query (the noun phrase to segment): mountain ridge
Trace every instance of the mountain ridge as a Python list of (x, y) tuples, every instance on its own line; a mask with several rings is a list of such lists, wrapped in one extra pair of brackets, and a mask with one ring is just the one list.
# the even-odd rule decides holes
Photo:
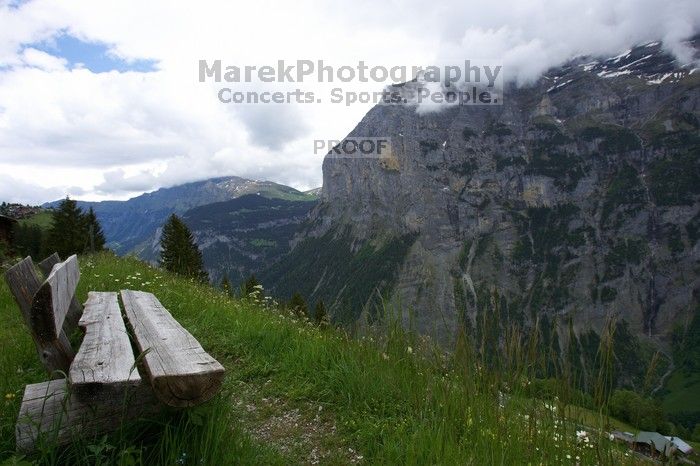
[[(306, 194), (291, 187), (268, 181), (252, 180), (236, 176), (226, 176), (213, 178), (160, 189), (140, 195), (125, 201), (104, 201), (94, 202), (78, 201), (78, 206), (83, 209), (93, 208), (104, 230), (107, 240), (107, 246), (122, 255), (132, 252), (140, 254), (143, 250), (148, 249), (154, 240), (154, 235), (170, 214), (183, 214), (190, 209), (211, 203), (225, 201), (249, 194), (260, 194), (267, 197), (294, 200), (313, 200), (313, 194)], [(43, 207), (55, 207), (60, 201), (45, 203)]]

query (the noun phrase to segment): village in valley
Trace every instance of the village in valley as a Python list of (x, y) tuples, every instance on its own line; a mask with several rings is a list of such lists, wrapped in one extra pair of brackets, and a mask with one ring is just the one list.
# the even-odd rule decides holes
[(636, 435), (630, 432), (613, 431), (610, 435), (610, 439), (627, 445), (629, 449), (642, 458), (656, 460), (663, 462), (674, 460), (686, 464), (698, 464), (690, 458), (694, 456), (697, 461), (696, 453), (693, 447), (679, 437), (665, 436), (657, 432), (651, 432), (641, 431)]

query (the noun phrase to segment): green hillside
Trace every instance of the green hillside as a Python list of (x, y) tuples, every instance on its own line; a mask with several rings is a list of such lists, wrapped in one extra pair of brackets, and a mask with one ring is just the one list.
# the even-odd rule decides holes
[(52, 223), (52, 212), (49, 210), (42, 210), (32, 216), (21, 220), (18, 222), (22, 225), (31, 226), (37, 226), (42, 229), (46, 230), (50, 228)]
[[(426, 342), (390, 326), (384, 332), (353, 339), (334, 329), (318, 327), (266, 304), (264, 299), (234, 300), (209, 287), (178, 278), (133, 259), (105, 254), (80, 258), (82, 275), (78, 295), (84, 301), (88, 290), (140, 289), (153, 292), (173, 314), (228, 369), (222, 393), (203, 407), (125, 426), (117, 435), (100, 438), (84, 437), (66, 449), (47, 445), (39, 455), (28, 459), (43, 464), (190, 464), (194, 465), (263, 464), (639, 464), (640, 459), (631, 457), (603, 437), (598, 437), (590, 424), (605, 424), (605, 417), (568, 406), (565, 391), (546, 402), (524, 396), (530, 383), (525, 359), (496, 375), (487, 371), (465, 344), (449, 357)], [(46, 380), (23, 322), (4, 282), (0, 286), (0, 394), (0, 461), (14, 459), (14, 426), (25, 384)], [(576, 438), (579, 430), (588, 430), (586, 442)]]
[(674, 361), (676, 365), (674, 370), (660, 394), (664, 408), (671, 420), (677, 424), (683, 424), (690, 427), (700, 424), (700, 307), (697, 307), (692, 317), (686, 322), (678, 322), (672, 335), (672, 345)]
[[(309, 212), (317, 203), (313, 200), (288, 200), (252, 194), (241, 196), (231, 200), (209, 204), (191, 209), (183, 214), (183, 220), (193, 232), (200, 242), (205, 266), (213, 283), (220, 283), (225, 274), (236, 287), (252, 274), (258, 274), (277, 259), (289, 251), (289, 243)], [(144, 254), (140, 257), (149, 260), (157, 260), (157, 255), (151, 256)]]

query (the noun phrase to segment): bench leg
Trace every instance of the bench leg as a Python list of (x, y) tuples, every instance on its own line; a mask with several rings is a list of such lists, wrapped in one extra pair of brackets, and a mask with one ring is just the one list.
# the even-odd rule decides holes
[(123, 397), (116, 396), (112, 393), (96, 394), (89, 399), (82, 399), (70, 392), (65, 378), (26, 386), (24, 395), (16, 427), (16, 439), (17, 449), (25, 453), (33, 453), (43, 441), (48, 445), (60, 445), (68, 443), (82, 435), (98, 435), (118, 430), (124, 421), (136, 419), (160, 410), (161, 406), (156, 400), (150, 387), (142, 384), (125, 389)]

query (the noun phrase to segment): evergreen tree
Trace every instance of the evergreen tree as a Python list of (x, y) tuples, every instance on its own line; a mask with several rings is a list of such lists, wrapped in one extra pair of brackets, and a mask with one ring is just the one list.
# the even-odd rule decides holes
[(568, 366), (569, 371), (568, 372), (570, 385), (577, 388), (582, 386), (583, 378), (583, 370), (581, 360), (581, 348), (580, 343), (573, 326), (573, 320), (569, 317), (568, 326), (568, 346), (567, 350)]
[(642, 351), (638, 337), (630, 330), (627, 321), (622, 320), (615, 323), (615, 329), (613, 333), (613, 344), (614, 366), (612, 375), (615, 385), (621, 385), (622, 382), (632, 386), (639, 383), (644, 378), (645, 364), (640, 357)]
[(551, 374), (555, 376), (561, 375), (563, 369), (561, 367), (562, 362), (561, 357), (562, 351), (560, 345), (560, 340), (557, 328), (558, 326), (555, 319), (552, 323), (552, 331), (550, 347), (551, 349), (551, 356), (549, 360), (549, 369)]
[(557, 324), (556, 320), (551, 322), (547, 313), (542, 313), (537, 322), (539, 333), (539, 350), (540, 366), (537, 372), (538, 376), (544, 378), (559, 376), (559, 360), (560, 356), (559, 337), (557, 330)]
[(106, 242), (104, 234), (100, 224), (92, 207), (90, 207), (88, 212), (84, 216), (84, 226), (88, 241), (86, 251), (93, 252), (98, 252), (104, 250), (105, 244)]
[(221, 283), (221, 288), (224, 293), (229, 296), (231, 295), (231, 285), (227, 274), (225, 273)]
[(76, 202), (67, 197), (60, 204), (57, 209), (53, 212), (52, 225), (48, 233), (47, 244), (49, 251), (56, 252), (63, 258), (67, 258), (71, 255), (84, 252), (88, 243), (86, 234), (84, 217)]
[(44, 233), (40, 226), (33, 225), (20, 224), (13, 228), (13, 247), (21, 257), (30, 256), (37, 258), (46, 256), (44, 249), (45, 249), (45, 244)]
[(164, 225), (161, 238), (161, 254), (160, 265), (167, 270), (181, 275), (197, 279), (207, 283), (208, 275), (203, 266), (202, 254), (195, 243), (194, 238), (190, 230), (180, 218), (173, 213)]
[(579, 339), (581, 346), (584, 365), (584, 371), (585, 375), (584, 380), (584, 391), (593, 392), (594, 385), (599, 376), (601, 368), (599, 350), (600, 350), (601, 340), (598, 334), (592, 329), (590, 329), (586, 332), (581, 334)]
[(300, 317), (307, 316), (308, 314), (308, 307), (306, 302), (302, 296), (299, 292), (295, 292), (292, 296), (289, 303), (289, 307)]
[(243, 297), (247, 297), (255, 291), (260, 284), (253, 273), (245, 282), (242, 287), (242, 291)]
[(328, 318), (326, 309), (323, 300), (319, 300), (316, 304), (314, 311), (314, 318), (315, 322), (319, 325), (324, 322)]
[(486, 299), (477, 311), (477, 340), (483, 363), (491, 368), (495, 368), (500, 363), (502, 358), (501, 347), (501, 328), (500, 319), (501, 315), (500, 296), (494, 288), (486, 295), (491, 299)]

